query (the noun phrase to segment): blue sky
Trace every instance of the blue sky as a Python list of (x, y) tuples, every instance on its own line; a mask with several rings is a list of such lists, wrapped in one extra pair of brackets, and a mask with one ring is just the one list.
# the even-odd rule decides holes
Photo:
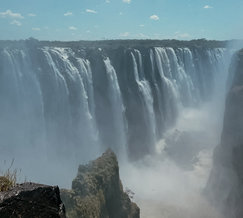
[(226, 39), (243, 39), (243, 0), (1, 0), (0, 9), (0, 39), (24, 39), (32, 37), (42, 40), (80, 40), (123, 39), (146, 38), (157, 39), (180, 39), (187, 40), (197, 38), (217, 39), (221, 40)]

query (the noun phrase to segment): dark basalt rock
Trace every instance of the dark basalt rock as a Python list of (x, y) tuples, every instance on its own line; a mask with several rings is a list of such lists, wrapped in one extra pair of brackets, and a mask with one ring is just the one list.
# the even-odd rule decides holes
[(63, 204), (60, 198), (60, 194), (59, 189), (56, 185), (56, 187), (43, 185), (32, 183), (24, 183), (18, 185), (12, 189), (8, 191), (4, 192), (0, 192), (0, 217), (3, 218), (65, 218), (65, 209)]
[(65, 205), (67, 213), (67, 217), (74, 218), (139, 218), (140, 211), (136, 204), (131, 202), (128, 195), (124, 192), (119, 176), (119, 169), (117, 160), (115, 155), (110, 149), (99, 158), (87, 165), (82, 165), (79, 167), (77, 177), (73, 181), (72, 186), (72, 190), (61, 190), (61, 197)]
[(234, 70), (234, 77), (232, 81), (232, 85), (226, 100), (226, 104), (224, 122), (220, 145), (215, 149), (214, 156), (214, 165), (207, 185), (206, 192), (211, 200), (218, 206), (223, 208), (223, 213), (226, 218), (243, 218), (243, 50), (241, 50), (235, 57), (233, 61), (235, 65)]

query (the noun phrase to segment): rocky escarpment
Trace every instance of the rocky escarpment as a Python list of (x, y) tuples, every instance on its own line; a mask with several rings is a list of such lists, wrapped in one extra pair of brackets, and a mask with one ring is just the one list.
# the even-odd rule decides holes
[(234, 70), (234, 76), (232, 86), (227, 96), (223, 129), (220, 144), (216, 149), (214, 155), (214, 166), (207, 187), (207, 191), (211, 200), (216, 203), (217, 206), (223, 207), (223, 212), (226, 218), (243, 218), (243, 50), (240, 50), (234, 60), (235, 65)]
[(82, 165), (79, 167), (77, 177), (73, 181), (72, 186), (72, 190), (61, 190), (61, 197), (65, 205), (67, 213), (67, 217), (74, 218), (139, 218), (139, 209), (136, 204), (131, 202), (128, 195), (124, 192), (119, 176), (119, 169), (117, 160), (115, 155), (110, 149), (99, 158), (87, 165)]
[(65, 209), (63, 204), (60, 198), (59, 188), (50, 186), (43, 185), (32, 183), (25, 183), (16, 186), (8, 191), (0, 192), (0, 218), (28, 218), (32, 217), (41, 218), (65, 218)]

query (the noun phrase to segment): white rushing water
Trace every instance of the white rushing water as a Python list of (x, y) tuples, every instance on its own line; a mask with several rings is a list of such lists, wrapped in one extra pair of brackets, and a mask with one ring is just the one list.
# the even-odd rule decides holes
[[(144, 117), (146, 117), (146, 123), (148, 126), (149, 134), (149, 138), (152, 144), (155, 142), (155, 119), (153, 105), (153, 99), (150, 86), (149, 85), (148, 81), (146, 81), (144, 74), (142, 63), (141, 53), (137, 50), (135, 50), (135, 55), (132, 52), (131, 56), (132, 55), (134, 71), (135, 80), (138, 86), (139, 91), (141, 94), (142, 98), (144, 102)], [(136, 60), (135, 56), (136, 54), (138, 60)]]
[[(198, 107), (193, 106), (198, 100), (199, 93), (195, 77), (198, 72), (193, 64), (193, 56), (189, 49), (180, 49), (179, 53), (184, 55), (185, 63), (180, 63), (179, 59), (181, 56), (176, 57), (172, 51), (172, 57), (166, 58), (166, 53), (164, 48), (156, 48), (157, 55), (157, 61), (160, 67), (160, 74), (162, 78), (166, 77), (161, 66), (166, 66), (168, 72), (172, 69), (169, 62), (174, 62), (173, 65), (176, 66), (178, 77), (180, 82), (177, 86), (175, 81), (169, 81), (170, 87), (176, 97), (179, 109), (178, 119), (174, 125), (164, 133), (163, 139), (156, 144), (156, 155), (147, 155), (147, 157), (132, 164), (128, 163), (122, 163), (121, 172), (121, 176), (124, 182), (124, 186), (134, 192), (133, 200), (140, 206), (142, 218), (186, 218), (190, 217), (195, 218), (223, 218), (222, 214), (213, 207), (208, 201), (203, 192), (207, 182), (212, 165), (212, 156), (214, 147), (219, 143), (221, 135), (226, 87), (228, 60), (220, 49), (213, 51), (207, 51), (208, 57), (212, 66), (212, 72), (214, 72), (214, 85), (210, 100), (202, 103)], [(185, 97), (190, 103), (190, 107), (183, 107)], [(167, 78), (171, 77), (172, 73), (167, 73)], [(185, 90), (186, 96), (182, 96)], [(150, 56), (153, 55), (151, 51)]]
[(113, 134), (117, 142), (114, 146), (113, 148), (118, 154), (119, 152), (122, 154), (126, 153), (127, 139), (126, 140), (127, 131), (125, 113), (124, 115), (125, 109), (123, 103), (123, 102), (117, 77), (116, 72), (113, 66), (112, 66), (109, 58), (108, 58), (104, 60), (108, 80), (109, 88), (109, 96), (111, 104), (112, 112), (111, 116), (114, 122), (114, 125)]
[[(138, 49), (125, 49), (120, 58), (116, 50), (106, 52), (101, 49), (93, 50), (73, 48), (49, 47), (30, 48), (26, 46), (21, 48), (0, 48), (0, 136), (1, 160), (10, 160), (15, 159), (15, 164), (22, 169), (22, 174), (31, 180), (46, 183), (58, 183), (62, 186), (68, 186), (76, 173), (77, 165), (88, 161), (100, 155), (106, 148), (111, 147), (121, 159), (143, 160), (147, 155), (161, 153), (160, 142), (170, 129), (176, 126), (184, 110), (199, 109), (214, 96), (223, 93), (216, 87), (223, 87), (225, 82), (225, 75), (227, 52), (225, 48), (169, 48), (159, 47), (142, 50)], [(46, 175), (57, 170), (57, 176), (53, 178)], [(223, 99), (218, 96), (218, 104), (222, 103)], [(68, 175), (63, 179), (63, 174)], [(44, 167), (46, 171), (40, 170)]]

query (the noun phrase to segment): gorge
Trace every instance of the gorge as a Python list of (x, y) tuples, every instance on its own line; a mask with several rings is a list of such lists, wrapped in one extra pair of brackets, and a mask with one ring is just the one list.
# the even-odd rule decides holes
[[(200, 192), (205, 185), (211, 168), (211, 156), (214, 146), (218, 143), (221, 132), (228, 69), (232, 53), (225, 42), (198, 40), (185, 42), (181, 41), (142, 41), (66, 42), (49, 42), (31, 39), (20, 41), (0, 41), (0, 112), (1, 116), (0, 133), (1, 160), (15, 160), (15, 164), (21, 168), (24, 175), (29, 179), (44, 183), (68, 187), (77, 172), (77, 166), (97, 157), (109, 147), (115, 152), (121, 164), (121, 175), (123, 182), (135, 192), (135, 198), (142, 206), (141, 211), (142, 217), (159, 217), (158, 213), (146, 215), (143, 211), (147, 209), (150, 198), (162, 197), (153, 203), (164, 210), (164, 216), (173, 218), (199, 215), (198, 211), (205, 210), (200, 217), (217, 217), (216, 213), (201, 197)], [(189, 207), (181, 202), (194, 200)], [(185, 197), (177, 198), (178, 193)], [(169, 204), (163, 207), (165, 200)], [(178, 211), (173, 207), (178, 206)]]

